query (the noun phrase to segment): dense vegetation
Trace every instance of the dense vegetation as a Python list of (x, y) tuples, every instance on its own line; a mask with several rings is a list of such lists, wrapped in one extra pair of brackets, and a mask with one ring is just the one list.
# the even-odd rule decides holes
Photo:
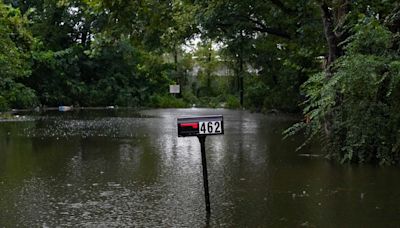
[[(310, 77), (303, 87), (307, 96), (304, 111), (307, 121), (294, 126), (285, 133), (289, 135), (305, 129), (310, 139), (316, 136), (322, 139), (329, 158), (344, 162), (391, 164), (400, 164), (400, 128), (399, 101), (400, 83), (399, 40), (400, 19), (399, 8), (388, 5), (384, 8), (381, 4), (375, 7), (371, 5), (367, 8), (353, 8), (353, 11), (346, 11), (346, 19), (343, 24), (334, 26), (336, 30), (343, 29), (343, 34), (339, 42), (331, 43), (334, 52), (330, 53), (330, 59), (324, 71)], [(354, 17), (354, 21), (347, 19)], [(333, 40), (338, 39), (337, 35)], [(330, 35), (334, 35), (333, 31)]]
[[(236, 108), (243, 107), (258, 111), (278, 110), (296, 112), (303, 109), (304, 121), (293, 126), (286, 134), (291, 135), (297, 132), (305, 132), (310, 140), (315, 137), (323, 141), (329, 157), (344, 162), (395, 164), (400, 163), (400, 90), (399, 86), (400, 74), (399, 50), (400, 44), (400, 7), (398, 1), (301, 0), (293, 1), (270, 0), (264, 1), (207, 0), (129, 1), (87, 0), (41, 0), (37, 1), (3, 0), (0, 5), (0, 110), (15, 108), (30, 108), (42, 105), (49, 106), (67, 105), (84, 106), (101, 106), (114, 105), (135, 107), (150, 106), (157, 107), (220, 106)], [(176, 96), (169, 95), (170, 84), (180, 84), (182, 92)], [(193, 51), (187, 51), (187, 45), (191, 41), (200, 41)]]
[[(1, 4), (2, 36), (1, 65), (9, 68), (2, 69), (1, 109), (16, 108), (30, 108), (38, 105), (55, 106), (61, 105), (92, 106), (118, 105), (125, 106), (186, 107), (190, 105), (205, 106), (245, 107), (255, 110), (279, 109), (286, 111), (299, 111), (298, 103), (301, 99), (299, 88), (311, 72), (317, 72), (319, 64), (315, 59), (323, 49), (323, 40), (317, 13), (309, 15), (291, 15), (295, 11), (279, 12), (274, 17), (269, 14), (277, 8), (266, 3), (260, 4), (256, 2), (204, 1), (119, 1), (71, 0), (11, 1), (3, 0)], [(291, 22), (300, 16), (305, 29), (320, 33), (316, 38), (321, 45), (311, 46), (306, 50), (303, 44), (312, 41), (304, 35), (297, 35), (297, 25)], [(270, 30), (260, 24), (264, 19), (273, 20), (282, 17), (279, 27), (288, 27), (288, 32), (278, 32), (269, 37)], [(196, 37), (201, 42), (192, 53), (184, 52), (184, 44)], [(168, 94), (168, 85), (176, 83), (181, 85), (182, 93), (177, 98)], [(191, 73), (195, 67), (201, 68), (195, 78)], [(222, 69), (230, 69), (222, 76), (217, 76)], [(245, 18), (255, 13), (257, 18)], [(213, 23), (222, 19), (228, 22)]]

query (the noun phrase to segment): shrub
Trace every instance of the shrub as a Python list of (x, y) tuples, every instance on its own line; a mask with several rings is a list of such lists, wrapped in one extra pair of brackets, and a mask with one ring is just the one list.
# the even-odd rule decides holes
[(0, 98), (0, 103), (3, 103), (3, 105), (0, 104), (0, 106), (3, 106), (3, 109), (10, 108), (29, 108), (33, 107), (38, 104), (38, 100), (34, 91), (20, 83), (16, 83), (10, 80), (5, 86), (3, 86), (1, 93), (1, 97), (5, 100), (2, 102)]
[(240, 108), (240, 101), (238, 97), (231, 95), (227, 95), (226, 98), (226, 106), (224, 107), (232, 109), (236, 109)]
[(5, 110), (9, 109), (9, 107), (6, 99), (2, 96), (0, 96), (0, 111), (7, 111)]
[(171, 95), (156, 95), (151, 98), (151, 104), (153, 107), (160, 108), (183, 108), (188, 107), (188, 105), (183, 99), (174, 97)]
[(304, 88), (308, 98), (305, 104), (304, 113), (310, 123), (298, 123), (284, 133), (288, 136), (304, 128), (309, 140), (315, 136), (322, 136), (328, 157), (335, 159), (343, 163), (348, 162), (364, 163), (369, 162), (383, 164), (398, 164), (400, 160), (400, 103), (400, 64), (398, 52), (393, 46), (395, 36), (381, 25), (374, 19), (368, 18), (355, 27), (353, 36), (347, 42), (346, 49), (346, 55), (338, 59), (335, 64), (333, 77), (329, 78), (323, 73), (316, 74), (305, 83)]

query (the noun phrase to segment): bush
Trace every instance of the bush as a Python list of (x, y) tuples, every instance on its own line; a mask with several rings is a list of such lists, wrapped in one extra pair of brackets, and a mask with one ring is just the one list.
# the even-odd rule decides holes
[(290, 135), (304, 128), (310, 140), (313, 136), (324, 135), (323, 140), (329, 158), (335, 159), (343, 163), (347, 162), (364, 163), (369, 162), (383, 164), (400, 164), (400, 103), (400, 62), (397, 50), (392, 48), (392, 44), (395, 40), (395, 36), (378, 23), (375, 19), (367, 19), (355, 27), (355, 33), (348, 41), (346, 48), (346, 55), (337, 60), (334, 67), (335, 73), (330, 79), (323, 73), (318, 74), (309, 79), (304, 86), (308, 97), (304, 111), (305, 116), (309, 119), (309, 123), (299, 123), (285, 132)]
[(198, 104), (199, 102), (199, 100), (195, 95), (190, 88), (184, 88), (182, 92), (182, 96), (185, 102), (189, 104), (189, 105)]
[(2, 96), (0, 96), (0, 111), (7, 111), (5, 110), (9, 109), (9, 107), (6, 99)]
[(3, 87), (1, 93), (1, 97), (2, 97), (4, 101), (0, 101), (0, 106), (3, 106), (4, 109), (9, 108), (31, 108), (35, 106), (39, 103), (35, 93), (34, 90), (31, 89), (27, 87), (20, 83), (16, 83), (12, 81), (9, 81), (6, 86)]
[(227, 95), (226, 98), (226, 106), (225, 106), (226, 108), (235, 109), (239, 109), (240, 107), (240, 101), (238, 97), (231, 95)]
[(265, 81), (264, 83), (262, 76), (249, 76), (246, 80), (244, 104), (245, 107), (251, 110), (260, 111), (267, 111), (272, 109), (276, 109), (288, 112), (299, 112), (298, 104), (300, 100), (300, 96), (293, 82), (298, 79), (288, 79), (287, 75), (279, 78), (278, 83), (270, 87)]
[(264, 105), (264, 101), (266, 100), (268, 95), (270, 95), (269, 90), (270, 90), (261, 79), (261, 78), (257, 76), (257, 77), (252, 76), (246, 80), (246, 85), (244, 102), (244, 106), (252, 110), (260, 111), (263, 109)]
[(151, 98), (151, 106), (155, 107), (156, 108), (184, 108), (188, 107), (188, 105), (183, 99), (174, 97), (171, 95), (156, 95)]

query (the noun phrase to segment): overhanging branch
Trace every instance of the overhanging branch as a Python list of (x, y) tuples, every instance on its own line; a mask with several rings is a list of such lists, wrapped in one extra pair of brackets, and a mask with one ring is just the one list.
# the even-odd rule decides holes
[(279, 8), (284, 12), (288, 14), (291, 14), (295, 12), (296, 11), (286, 6), (285, 5), (282, 1), (278, 0), (270, 0), (270, 2)]
[(238, 15), (238, 17), (244, 20), (254, 23), (255, 25), (253, 28), (253, 30), (269, 34), (281, 37), (281, 38), (290, 39), (292, 39), (291, 38), (290, 34), (286, 31), (282, 29), (278, 28), (271, 27), (267, 26), (262, 22), (248, 16)]

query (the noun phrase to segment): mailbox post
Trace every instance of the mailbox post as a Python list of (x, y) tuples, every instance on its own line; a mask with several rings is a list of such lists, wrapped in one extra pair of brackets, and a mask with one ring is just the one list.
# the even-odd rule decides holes
[(219, 115), (217, 116), (206, 116), (192, 117), (178, 118), (177, 122), (178, 126), (178, 137), (192, 137), (197, 136), (199, 140), (201, 148), (201, 152), (203, 173), (203, 179), (206, 209), (208, 216), (211, 211), (209, 195), (208, 178), (207, 164), (206, 160), (205, 145), (206, 136), (211, 135), (217, 135), (224, 134), (223, 115)]

